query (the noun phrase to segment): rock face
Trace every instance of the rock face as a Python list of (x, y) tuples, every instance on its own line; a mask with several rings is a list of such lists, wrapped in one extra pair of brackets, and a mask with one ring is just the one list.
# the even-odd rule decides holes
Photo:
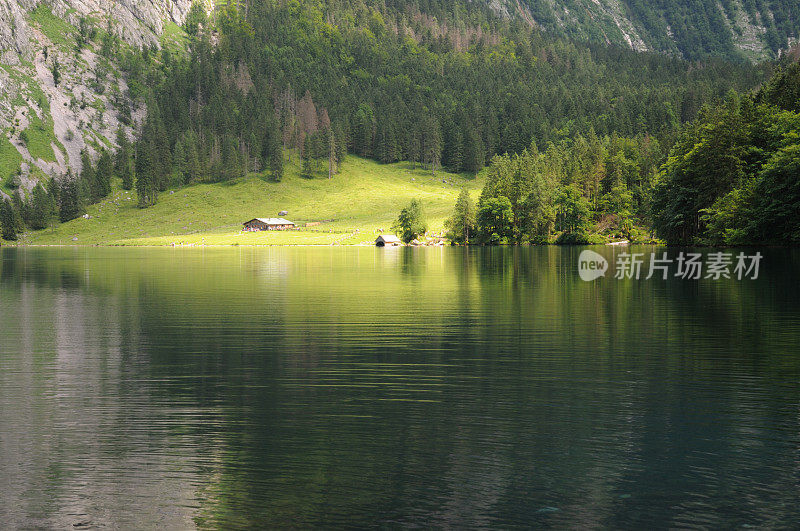
[[(679, 2), (651, 2), (635, 0), (483, 0), (496, 14), (506, 17), (518, 17), (530, 24), (555, 34), (576, 39), (625, 46), (641, 51), (649, 50), (694, 60), (710, 55), (743, 58), (754, 61), (772, 58), (790, 48), (800, 35), (800, 11), (795, 0), (777, 0), (769, 2), (754, 2), (747, 0), (727, 0), (723, 2), (709, 2), (702, 0), (683, 0)], [(783, 32), (783, 37), (776, 34), (776, 27)]]
[[(144, 116), (144, 110), (128, 98), (126, 82), (113, 60), (99, 56), (99, 44), (91, 42), (76, 52), (75, 39), (82, 18), (87, 17), (96, 28), (110, 31), (130, 47), (159, 46), (159, 38), (168, 23), (181, 25), (191, 5), (190, 0), (0, 0), (0, 153), (19, 162), (17, 169), (0, 176), (0, 196), (7, 195), (17, 189), (26, 194), (39, 180), (81, 170), (81, 151), (86, 150), (93, 158), (102, 147), (113, 149), (118, 128), (122, 127), (131, 138)], [(122, 103), (132, 108), (131, 120), (126, 126), (120, 122), (118, 107)], [(53, 75), (53, 65), (57, 57), (61, 80), (56, 84)], [(7, 172), (15, 163), (2, 165)]]
[(181, 24), (191, 4), (191, 0), (21, 0), (0, 0), (0, 51), (13, 50), (24, 57), (29, 57), (37, 43), (31, 41), (27, 14), (42, 4), (47, 4), (55, 15), (76, 26), (81, 16), (90, 16), (104, 20), (111, 20), (113, 31), (128, 42), (137, 46), (156, 44), (163, 29), (163, 22), (167, 20)]

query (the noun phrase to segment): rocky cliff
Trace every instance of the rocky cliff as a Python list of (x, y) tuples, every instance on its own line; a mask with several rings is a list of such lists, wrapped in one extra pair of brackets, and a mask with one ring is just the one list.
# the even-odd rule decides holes
[[(60, 175), (69, 170), (80, 171), (80, 151), (85, 150), (93, 157), (102, 148), (113, 148), (117, 130), (121, 126), (130, 136), (144, 112), (128, 98), (128, 88), (115, 62), (115, 57), (100, 54), (99, 35), (106, 33), (115, 37), (120, 47), (160, 46), (165, 30), (178, 31), (192, 0), (0, 0), (0, 194), (9, 194), (16, 189), (29, 190), (40, 178)], [(131, 107), (130, 119), (120, 120), (120, 107)], [(81, 36), (88, 30), (97, 38), (87, 40)]]
[(754, 2), (750, 0), (645, 0), (486, 0), (489, 6), (500, 15), (508, 17), (517, 16), (530, 24), (557, 35), (598, 43), (615, 44), (642, 51), (649, 50), (694, 60), (710, 57), (724, 57), (732, 59), (757, 61), (776, 57), (797, 43), (800, 31), (800, 4), (795, 0), (772, 0), (768, 2)]

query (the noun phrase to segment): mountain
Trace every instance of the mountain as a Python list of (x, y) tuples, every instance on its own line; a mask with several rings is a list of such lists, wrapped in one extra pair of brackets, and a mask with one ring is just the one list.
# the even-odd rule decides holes
[(800, 35), (800, 3), (793, 0), (488, 0), (488, 5), (496, 12), (504, 16), (518, 18), (532, 25), (538, 26), (554, 35), (595, 42), (622, 45), (641, 51), (655, 51), (694, 60), (711, 56), (754, 61), (775, 58), (797, 43)]
[[(577, 134), (666, 135), (681, 122), (692, 119), (701, 105), (731, 89), (745, 90), (764, 78), (757, 68), (711, 60), (693, 64), (680, 60), (684, 26), (673, 20), (666, 6), (643, 9), (630, 0), (620, 3), (604, 0), (455, 2), (440, 0), (303, 0), (296, 2), (257, 0), (204, 1), (199, 17), (211, 14), (210, 31), (189, 54), (197, 32), (182, 29), (191, 7), (191, 0), (0, 0), (0, 195), (31, 191), (36, 182), (80, 171), (102, 151), (116, 149), (119, 129), (131, 140), (141, 129), (150, 103), (160, 107), (164, 129), (154, 143), (165, 159), (197, 139), (199, 164), (208, 177), (235, 150), (262, 151), (250, 141), (267, 138), (255, 116), (238, 115), (247, 107), (277, 118), (285, 147), (304, 151), (305, 132), (296, 130), (298, 123), (314, 131), (317, 122), (302, 114), (308, 108), (325, 112), (325, 119), (341, 128), (340, 140), (353, 153), (391, 162), (401, 158), (424, 160), (441, 151), (441, 163), (454, 170), (478, 171), (495, 154), (517, 151)], [(794, 10), (771, 8), (753, 20), (769, 19), (777, 29)], [(660, 19), (676, 37), (673, 41), (658, 32)], [(420, 137), (435, 138), (437, 146), (417, 145)], [(625, 50), (660, 50), (674, 57)], [(187, 115), (186, 109), (203, 109), (204, 115)], [(256, 104), (247, 101), (254, 93), (263, 96)], [(674, 12), (691, 13), (689, 3)]]
[(132, 138), (135, 124), (144, 115), (144, 108), (133, 99), (119, 66), (120, 52), (126, 48), (159, 47), (168, 33), (182, 22), (190, 5), (190, 0), (51, 0), (0, 0), (0, 129), (4, 133), (0, 138), (0, 181), (6, 189), (21, 187), (29, 191), (36, 181), (81, 168), (81, 151), (86, 150), (93, 154), (103, 147), (113, 147), (117, 130), (121, 127)]

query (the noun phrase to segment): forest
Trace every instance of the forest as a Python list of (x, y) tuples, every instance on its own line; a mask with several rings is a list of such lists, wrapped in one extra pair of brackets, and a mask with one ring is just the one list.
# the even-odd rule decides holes
[[(638, 240), (657, 236), (670, 243), (737, 242), (724, 220), (744, 200), (726, 197), (747, 180), (736, 176), (737, 187), (718, 186), (701, 198), (690, 185), (693, 204), (673, 205), (688, 176), (676, 162), (679, 152), (699, 143), (710, 122), (752, 120), (750, 108), (770, 114), (786, 131), (774, 134), (790, 143), (797, 126), (787, 115), (796, 102), (783, 85), (792, 85), (791, 69), (777, 75), (755, 95), (748, 94), (777, 68), (773, 63), (753, 65), (710, 58), (694, 61), (565, 39), (512, 20), (501, 20), (479, 5), (395, 1), (376, 8), (361, 2), (303, 0), (287, 2), (230, 2), (208, 15), (199, 3), (193, 6), (185, 25), (186, 48), (131, 49), (112, 39), (103, 43), (103, 52), (123, 65), (131, 98), (146, 103), (147, 117), (135, 142), (119, 135), (117, 151), (92, 160), (86, 155), (82, 174), (63, 177), (24, 198), (18, 196), (1, 209), (4, 238), (9, 239), (26, 227), (36, 229), (80, 216), (86, 205), (107, 196), (112, 176), (120, 177), (124, 188), (135, 189), (141, 208), (154, 204), (162, 190), (204, 182), (224, 182), (255, 171), (279, 181), (288, 156), (301, 158), (304, 178), (336, 178), (337, 167), (348, 153), (387, 163), (405, 161), (428, 169), (486, 175), (486, 186), (473, 215), (479, 220), (469, 241), (484, 243), (546, 242), (556, 235), (561, 243), (588, 243), (598, 232)], [(741, 174), (755, 170), (749, 158)], [(705, 133), (719, 143), (724, 140), (713, 131)], [(687, 223), (689, 206), (697, 220)]]

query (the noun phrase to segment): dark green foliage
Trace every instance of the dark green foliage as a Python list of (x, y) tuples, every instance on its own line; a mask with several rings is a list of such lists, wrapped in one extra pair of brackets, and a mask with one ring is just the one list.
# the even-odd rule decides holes
[(453, 241), (459, 243), (469, 243), (471, 235), (475, 234), (475, 209), (467, 189), (462, 189), (457, 199), (453, 214), (448, 220), (446, 224), (448, 231), (448, 237)]
[(114, 171), (116, 175), (122, 179), (122, 188), (126, 190), (132, 190), (134, 178), (133, 171), (133, 167), (132, 148), (127, 136), (122, 128), (119, 128), (117, 132), (116, 141), (118, 148), (115, 154), (114, 161)]
[(409, 243), (419, 236), (424, 234), (427, 229), (422, 210), (422, 205), (419, 200), (413, 199), (407, 207), (401, 210), (398, 218), (393, 226), (393, 228), (404, 243)]
[(18, 236), (18, 227), (14, 210), (14, 207), (9, 199), (5, 198), (0, 205), (0, 226), (2, 229), (2, 238), (8, 241), (16, 241)]
[(746, 237), (752, 241), (791, 244), (795, 245), (800, 244), (800, 138), (795, 130), (795, 137), (773, 154), (763, 167), (758, 176), (754, 194), (750, 198), (753, 206), (746, 210), (751, 219), (750, 230)]
[(306, 135), (302, 155), (302, 163), (301, 176), (310, 179), (321, 175), (324, 169), (324, 161), (330, 159), (330, 138), (328, 134), (328, 129), (323, 131), (319, 131)]
[(95, 177), (95, 169), (93, 163), (87, 150), (85, 148), (81, 153), (81, 172), (78, 178), (78, 192), (80, 196), (80, 200), (83, 205), (95, 203), (96, 184)]
[(494, 157), (486, 173), (486, 180), (479, 204), (477, 230), (481, 243), (545, 243), (550, 241), (554, 231), (560, 233), (558, 242), (573, 242), (604, 238), (591, 236), (590, 231), (605, 232), (614, 237), (630, 237), (635, 226), (647, 223), (653, 175), (661, 159), (661, 152), (657, 142), (650, 137), (622, 138), (615, 136), (599, 138), (592, 131), (588, 137), (581, 136), (549, 144), (543, 153), (534, 145), (517, 155), (507, 155)]
[(476, 173), (484, 167), (485, 161), (485, 154), (486, 150), (478, 131), (475, 129), (471, 128), (467, 130), (463, 150), (463, 160), (462, 169), (468, 172)]
[[(531, 144), (546, 145), (581, 135), (638, 135), (646, 132), (662, 141), (672, 135), (679, 121), (693, 119), (700, 104), (733, 88), (749, 88), (760, 80), (759, 68), (714, 61), (691, 65), (675, 59), (611, 48), (574, 44), (500, 20), (476, 5), (427, 4), (416, 7), (442, 21), (453, 21), (464, 8), (470, 17), (448, 27), (466, 26), (465, 30), (447, 30), (442, 38), (432, 38), (428, 23), (409, 21), (405, 1), (376, 8), (360, 4), (300, 1), (232, 3), (217, 10), (215, 22), (203, 21), (203, 11), (195, 5), (189, 18), (190, 54), (184, 58), (146, 49), (124, 55), (130, 94), (147, 102), (149, 120), (154, 136), (156, 189), (165, 190), (174, 169), (183, 182), (230, 180), (255, 167), (269, 166), (274, 181), (282, 177), (282, 157), (276, 145), (302, 153), (307, 136), (334, 127), (333, 144), (337, 167), (348, 145), (354, 153), (387, 162), (410, 160), (434, 171), (443, 165), (454, 171), (478, 172), (494, 154), (521, 152)], [(306, 164), (306, 175), (324, 173), (313, 156)], [(194, 29), (215, 24), (217, 44), (211, 44), (209, 32)], [(644, 197), (628, 183), (637, 210)], [(335, 174), (332, 156), (327, 148), (329, 176)], [(482, 38), (473, 30), (482, 23)], [(191, 133), (195, 148), (187, 143)], [(420, 37), (413, 41), (408, 30)]]
[(393, 163), (399, 161), (401, 157), (401, 153), (400, 148), (394, 128), (390, 122), (383, 121), (379, 124), (375, 142), (377, 151), (377, 159), (383, 163)]
[(531, 191), (521, 205), (519, 212), (517, 223), (520, 233), (520, 241), (528, 243), (548, 243), (553, 232), (556, 215), (555, 204), (555, 197), (556, 191), (552, 184), (541, 178), (532, 182)]
[(58, 202), (59, 218), (61, 222), (66, 222), (81, 216), (84, 212), (84, 206), (79, 189), (79, 179), (75, 178), (69, 173), (58, 183)]
[(590, 222), (590, 206), (589, 202), (582, 194), (574, 184), (563, 188), (560, 193), (556, 201), (557, 214), (556, 215), (556, 229), (562, 231), (567, 234), (575, 233), (580, 234), (584, 233), (588, 230)]
[(800, 62), (794, 62), (785, 67), (774, 75), (770, 80), (755, 96), (756, 103), (767, 103), (789, 111), (800, 112)]
[(374, 115), (372, 109), (369, 105), (361, 104), (355, 114), (352, 127), (353, 133), (352, 139), (354, 152), (359, 155), (365, 157), (372, 156), (374, 128), (375, 130)]
[(280, 132), (277, 126), (269, 137), (268, 144), (268, 154), (269, 166), (271, 174), (271, 179), (276, 182), (280, 182), (282, 180), (284, 169), (284, 163), (283, 146), (281, 142)]
[(138, 197), (138, 203), (139, 207), (144, 208), (154, 205), (157, 201), (158, 183), (160, 179), (159, 173), (159, 166), (157, 150), (154, 135), (145, 128), (142, 139), (137, 143), (136, 162), (136, 189)]
[(200, 27), (205, 25), (207, 21), (206, 13), (204, 3), (199, 1), (194, 1), (191, 6), (189, 12), (186, 17), (183, 27), (187, 34), (193, 36), (197, 34)]
[(478, 209), (477, 217), (478, 237), (480, 242), (486, 244), (499, 244), (514, 238), (514, 213), (511, 202), (507, 197), (502, 196), (488, 198), (482, 201)]
[(93, 203), (103, 198), (107, 197), (111, 191), (111, 179), (114, 171), (112, 158), (110, 153), (106, 150), (102, 150), (99, 158), (97, 162), (93, 177), (92, 196)]
[(653, 225), (659, 236), (674, 244), (702, 243), (731, 245), (768, 243), (781, 244), (800, 244), (800, 190), (797, 185), (800, 172), (800, 115), (797, 111), (797, 96), (800, 92), (800, 76), (796, 76), (796, 66), (780, 72), (755, 96), (731, 94), (721, 105), (704, 108), (697, 121), (687, 128), (674, 146), (662, 170), (653, 195)]
[(433, 175), (435, 176), (436, 169), (440, 166), (442, 147), (442, 140), (439, 122), (432, 115), (426, 115), (423, 119), (420, 131), (422, 162), (430, 168)]
[(27, 224), (34, 230), (40, 230), (46, 228), (52, 224), (55, 218), (56, 212), (56, 203), (53, 195), (46, 190), (40, 182), (33, 189), (29, 200), (27, 210), (30, 216), (26, 220)]

